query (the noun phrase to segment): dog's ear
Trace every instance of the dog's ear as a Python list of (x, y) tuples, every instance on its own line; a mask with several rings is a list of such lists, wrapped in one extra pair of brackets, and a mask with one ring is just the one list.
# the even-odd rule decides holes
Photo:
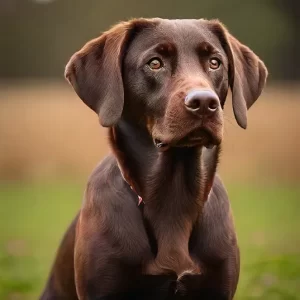
[(125, 51), (129, 42), (137, 31), (154, 23), (146, 19), (135, 19), (130, 21), (120, 23), (101, 35), (101, 36), (88, 42), (83, 48), (72, 56), (66, 67), (65, 76), (83, 102), (96, 112), (99, 116), (100, 124), (105, 127), (110, 127), (116, 124), (120, 118), (122, 114), (124, 103), (124, 93), (122, 75), (122, 64)]
[(228, 32), (224, 25), (217, 21), (208, 21), (212, 30), (218, 37), (228, 57), (229, 63), (229, 84), (232, 91), (232, 99), (234, 114), (237, 122), (242, 128), (246, 129), (247, 125), (247, 111), (258, 98), (260, 95), (265, 85), (268, 72), (262, 60), (250, 49), (241, 43)]

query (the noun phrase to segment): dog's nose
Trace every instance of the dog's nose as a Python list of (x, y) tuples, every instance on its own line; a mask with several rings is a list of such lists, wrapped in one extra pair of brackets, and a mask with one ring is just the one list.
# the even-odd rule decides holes
[(211, 115), (216, 112), (220, 104), (218, 97), (213, 91), (207, 90), (197, 90), (189, 92), (185, 99), (185, 103), (186, 109), (194, 113), (201, 115)]

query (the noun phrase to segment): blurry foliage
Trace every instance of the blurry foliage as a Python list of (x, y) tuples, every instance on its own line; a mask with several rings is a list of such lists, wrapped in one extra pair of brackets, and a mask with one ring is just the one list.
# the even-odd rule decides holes
[[(0, 77), (53, 77), (62, 76), (64, 67), (71, 54), (78, 49), (88, 40), (119, 21), (133, 17), (197, 18), (218, 18), (244, 43), (248, 45), (265, 61), (270, 70), (271, 78), (280, 79), (300, 79), (300, 71), (299, 62), (288, 55), (282, 60), (282, 54), (293, 53), (293, 49), (297, 48), (295, 39), (297, 22), (298, 18), (295, 19), (298, 0), (253, 0), (249, 1), (231, 0), (188, 0), (184, 1), (178, 0), (151, 1), (117, 0), (104, 1), (94, 0), (59, 0), (51, 1), (17, 0), (1, 0), (0, 5), (1, 52), (5, 54), (0, 56)], [(293, 3), (294, 9), (290, 8)]]
[(254, 299), (275, 300), (279, 299), (286, 300), (295, 300), (299, 299), (300, 287), (299, 288), (300, 272), (300, 259), (299, 255), (282, 255), (277, 257), (273, 257), (263, 258), (245, 268), (246, 272), (251, 275), (244, 290), (246, 296), (242, 298), (246, 300)]
[(35, 259), (31, 256), (22, 255), (18, 255), (12, 254), (5, 250), (0, 252), (0, 299), (33, 299), (31, 294), (35, 291), (36, 286), (40, 284), (39, 279), (34, 273), (33, 271), (36, 267), (36, 263)]

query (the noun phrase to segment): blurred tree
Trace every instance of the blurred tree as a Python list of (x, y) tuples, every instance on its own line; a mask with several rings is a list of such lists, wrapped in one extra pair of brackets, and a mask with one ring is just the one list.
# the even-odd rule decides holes
[(0, 32), (1, 36), (0, 77), (10, 78), (39, 77), (62, 77), (64, 67), (71, 54), (82, 46), (87, 40), (98, 35), (102, 31), (119, 21), (133, 17), (197, 18), (218, 18), (244, 43), (248, 45), (266, 62), (271, 74), (270, 79), (300, 79), (300, 69), (296, 64), (300, 40), (295, 38), (297, 29), (299, 25), (299, 0), (253, 0), (249, 1), (231, 0), (198, 0), (166, 0), (162, 1), (152, 0), (150, 4), (142, 1), (128, 0), (112, 0), (108, 1), (88, 0), (0, 0)]
[(299, 33), (300, 27), (300, 0), (278, 0), (278, 4), (279, 4), (284, 14), (288, 17), (290, 25), (291, 34), (291, 38), (288, 43), (283, 45), (282, 50), (283, 58), (280, 62), (280, 66), (283, 72), (283, 78), (290, 80), (300, 79), (300, 59), (299, 61), (300, 45)]

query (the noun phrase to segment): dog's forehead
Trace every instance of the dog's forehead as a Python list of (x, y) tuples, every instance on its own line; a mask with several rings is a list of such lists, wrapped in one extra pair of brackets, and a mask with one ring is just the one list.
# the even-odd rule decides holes
[(174, 44), (177, 47), (196, 47), (200, 43), (204, 41), (209, 43), (218, 48), (222, 48), (220, 43), (217, 37), (213, 34), (208, 25), (209, 21), (204, 20), (200, 19), (199, 20), (193, 19), (176, 19), (172, 20), (166, 19), (157, 19), (156, 26), (152, 26), (144, 30), (139, 34), (136, 37), (132, 43), (133, 48), (137, 48), (142, 51), (142, 50), (152, 46), (157, 43), (163, 43), (165, 42)]
[(158, 23), (157, 30), (160, 34), (161, 33), (172, 36), (189, 36), (200, 37), (207, 34), (209, 31), (207, 24), (207, 23), (200, 19), (201, 20), (191, 19), (161, 19)]

